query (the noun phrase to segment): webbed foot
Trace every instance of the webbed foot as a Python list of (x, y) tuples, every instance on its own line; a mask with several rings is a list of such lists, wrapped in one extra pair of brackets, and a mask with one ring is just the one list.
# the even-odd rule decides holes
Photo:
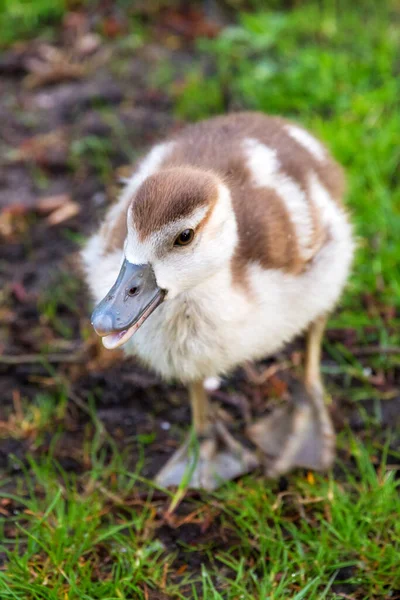
[(333, 462), (335, 451), (335, 433), (328, 412), (324, 403), (322, 388), (317, 388), (309, 396), (305, 389), (296, 394), (294, 401), (289, 405), (276, 408), (271, 414), (251, 425), (247, 429), (247, 434), (249, 438), (264, 454), (266, 472), (268, 476), (273, 477), (284, 474), (297, 467), (301, 467), (316, 470), (324, 470), (329, 468)]
[(221, 420), (217, 420), (210, 425), (206, 434), (199, 438), (194, 435), (189, 435), (185, 442), (175, 453), (155, 478), (156, 483), (162, 487), (177, 486), (186, 479), (187, 488), (196, 489), (213, 490), (220, 486), (224, 481), (232, 480), (255, 469), (259, 465), (259, 461), (255, 454), (236, 441)]

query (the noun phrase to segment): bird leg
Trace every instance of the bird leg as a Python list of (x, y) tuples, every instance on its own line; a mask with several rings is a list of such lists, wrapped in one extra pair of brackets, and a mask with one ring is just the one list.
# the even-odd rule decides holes
[(214, 414), (202, 382), (197, 382), (190, 385), (189, 390), (192, 412), (194, 435), (189, 435), (184, 443), (171, 458), (158, 474), (155, 481), (162, 487), (175, 486), (187, 480), (187, 486), (193, 489), (201, 489), (212, 490), (218, 487), (224, 480), (231, 480), (257, 467), (259, 462), (256, 456), (234, 439), (223, 422)]
[(325, 316), (312, 323), (307, 334), (305, 366), (305, 388), (299, 393), (294, 394), (293, 402), (289, 406), (278, 407), (269, 415), (250, 426), (247, 431), (248, 436), (255, 445), (263, 451), (266, 461), (266, 469), (267, 475), (274, 477), (285, 473), (296, 467), (300, 467), (318, 470), (323, 470), (329, 468), (333, 462), (335, 449), (335, 435), (333, 427), (324, 399), (324, 390), (320, 374), (321, 344), (326, 321)]

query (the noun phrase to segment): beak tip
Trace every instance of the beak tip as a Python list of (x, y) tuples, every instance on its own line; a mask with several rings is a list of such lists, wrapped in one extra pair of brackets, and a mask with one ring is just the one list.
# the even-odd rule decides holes
[(113, 321), (112, 316), (105, 312), (100, 312), (96, 313), (96, 309), (91, 319), (91, 323), (97, 334), (102, 335), (102, 336), (107, 335), (114, 330), (113, 324), (114, 325)]

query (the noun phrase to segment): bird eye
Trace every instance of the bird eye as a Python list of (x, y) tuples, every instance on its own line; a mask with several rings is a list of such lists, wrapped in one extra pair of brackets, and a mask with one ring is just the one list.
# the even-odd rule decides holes
[(194, 230), (192, 229), (186, 229), (180, 233), (175, 240), (174, 245), (177, 246), (183, 246), (187, 245), (191, 243), (194, 237)]

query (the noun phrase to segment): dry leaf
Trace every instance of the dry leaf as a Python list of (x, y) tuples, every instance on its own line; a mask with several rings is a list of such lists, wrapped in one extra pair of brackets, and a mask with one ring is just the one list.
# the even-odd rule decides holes
[(65, 204), (50, 214), (47, 218), (47, 223), (51, 226), (58, 225), (66, 221), (79, 214), (80, 210), (80, 205), (76, 202), (70, 201)]
[(35, 205), (37, 212), (46, 214), (57, 210), (67, 204), (72, 203), (71, 197), (67, 194), (61, 194), (52, 196), (45, 197), (38, 199)]
[(24, 80), (24, 84), (29, 88), (33, 88), (66, 80), (73, 80), (82, 78), (86, 73), (86, 67), (78, 62), (73, 60), (72, 56), (63, 50), (47, 44), (42, 44), (39, 48), (36, 56), (31, 58), (26, 61), (26, 65), (30, 73)]
[(221, 29), (220, 25), (215, 22), (208, 19), (204, 13), (193, 7), (190, 7), (185, 10), (176, 10), (172, 9), (164, 12), (161, 19), (161, 25), (171, 30), (178, 35), (186, 38), (190, 40), (194, 40), (199, 37), (215, 38)]
[(24, 217), (27, 215), (28, 209), (24, 204), (14, 204), (6, 207), (0, 211), (0, 236), (6, 239), (21, 234), (26, 230), (27, 222)]
[(268, 394), (278, 398), (283, 398), (286, 394), (288, 390), (288, 386), (286, 382), (274, 375), (272, 375), (266, 384)]
[(67, 137), (63, 129), (57, 129), (45, 134), (40, 134), (24, 140), (16, 150), (11, 154), (11, 161), (33, 162), (45, 167), (58, 166), (62, 166), (66, 164), (68, 159), (68, 142)]
[(102, 26), (104, 35), (110, 38), (114, 38), (123, 33), (125, 29), (120, 21), (113, 16), (111, 16), (103, 20)]
[(314, 474), (310, 471), (308, 471), (307, 474), (307, 482), (311, 485), (315, 485), (315, 479)]
[(86, 68), (82, 65), (65, 62), (65, 63), (58, 62), (48, 64), (44, 63), (40, 70), (35, 68), (35, 72), (29, 75), (24, 79), (24, 83), (27, 88), (32, 89), (46, 85), (62, 82), (62, 81), (77, 80), (82, 79), (86, 74)]
[(75, 47), (76, 52), (83, 57), (88, 56), (94, 53), (100, 47), (101, 43), (101, 38), (98, 34), (88, 33), (77, 40)]

